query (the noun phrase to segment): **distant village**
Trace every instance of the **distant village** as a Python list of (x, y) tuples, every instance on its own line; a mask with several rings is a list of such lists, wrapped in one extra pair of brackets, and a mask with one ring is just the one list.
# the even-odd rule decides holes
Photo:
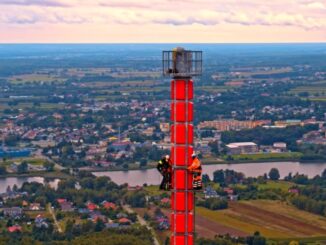
[[(45, 115), (37, 113), (28, 113), (22, 112), (16, 116), (10, 116), (4, 119), (5, 123), (0, 129), (2, 145), (0, 149), (0, 158), (12, 162), (6, 170), (12, 173), (17, 173), (21, 162), (14, 160), (18, 158), (31, 157), (54, 163), (60, 168), (69, 167), (64, 161), (77, 162), (73, 166), (89, 169), (96, 168), (113, 168), (120, 164), (128, 168), (127, 162), (144, 166), (151, 162), (156, 162), (170, 147), (170, 125), (164, 116), (169, 111), (168, 102), (143, 103), (136, 100), (129, 102), (122, 102), (116, 103), (98, 102), (89, 105), (75, 104), (74, 109), (75, 113), (66, 114), (56, 113)], [(286, 142), (275, 142), (271, 145), (259, 145), (254, 142), (231, 142), (225, 145), (221, 138), (221, 132), (245, 130), (260, 127), (269, 129), (293, 126), (318, 125), (319, 130), (307, 132), (301, 139), (297, 140), (297, 144), (305, 144), (326, 145), (325, 121), (318, 121), (314, 118), (304, 120), (288, 120), (271, 122), (271, 120), (251, 120), (243, 121), (232, 119), (225, 119), (210, 121), (203, 121), (198, 124), (195, 130), (195, 150), (203, 156), (210, 157), (215, 152), (224, 150), (227, 155), (262, 153), (280, 153), (288, 151)], [(75, 128), (70, 124), (65, 124), (65, 119), (74, 120), (88, 118), (89, 113), (97, 113), (108, 109), (119, 110), (126, 107), (130, 108), (129, 117), (136, 119), (141, 123), (136, 123), (125, 128), (113, 123), (86, 122)], [(43, 165), (27, 163), (27, 171), (46, 171), (47, 167)], [(51, 122), (51, 126), (42, 127), (40, 126), (24, 125), (25, 121), (33, 122), (37, 125), (48, 124), (42, 122)], [(271, 113), (275, 108), (263, 108)], [(150, 152), (153, 146), (157, 151)], [(118, 114), (117, 118), (122, 117)]]

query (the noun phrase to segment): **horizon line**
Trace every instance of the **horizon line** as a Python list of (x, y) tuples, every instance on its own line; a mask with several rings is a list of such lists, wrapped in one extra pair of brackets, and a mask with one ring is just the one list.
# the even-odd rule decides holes
[(163, 44), (213, 44), (217, 44), (215, 45), (222, 44), (326, 44), (326, 41), (322, 42), (10, 42), (12, 43), (6, 42), (0, 42), (0, 45), (20, 45), (29, 44), (33, 45), (54, 44), (72, 44), (76, 45), (83, 44), (87, 44), (91, 45), (98, 44), (107, 44), (105, 45), (118, 44), (140, 45), (149, 44), (158, 44), (156, 45)]

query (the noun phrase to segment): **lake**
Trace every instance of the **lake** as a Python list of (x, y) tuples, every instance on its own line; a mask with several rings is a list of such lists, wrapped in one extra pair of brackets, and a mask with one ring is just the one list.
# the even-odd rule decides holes
[[(293, 174), (297, 173), (308, 175), (309, 177), (313, 177), (322, 173), (326, 167), (326, 163), (310, 163), (288, 162), (268, 162), (264, 163), (255, 163), (233, 164), (225, 164), (203, 165), (203, 173), (208, 174), (212, 179), (213, 175), (213, 172), (219, 169), (228, 169), (233, 170), (244, 173), (246, 177), (256, 177), (264, 174), (269, 172), (271, 168), (277, 168), (279, 171), (282, 179), (286, 176), (291, 172)], [(157, 185), (160, 183), (161, 177), (156, 169), (151, 169), (147, 170), (119, 171), (94, 172), (93, 174), (97, 176), (109, 176), (112, 180), (118, 184), (122, 184), (127, 183), (132, 186), (141, 185), (145, 183), (149, 185)]]

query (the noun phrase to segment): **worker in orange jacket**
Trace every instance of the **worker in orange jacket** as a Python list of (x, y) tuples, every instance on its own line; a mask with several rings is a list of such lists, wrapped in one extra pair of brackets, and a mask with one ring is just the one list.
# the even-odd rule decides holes
[(202, 168), (201, 163), (196, 154), (194, 154), (196, 153), (192, 154), (192, 163), (188, 168), (188, 169), (193, 175), (193, 188), (194, 190), (198, 190), (202, 189)]

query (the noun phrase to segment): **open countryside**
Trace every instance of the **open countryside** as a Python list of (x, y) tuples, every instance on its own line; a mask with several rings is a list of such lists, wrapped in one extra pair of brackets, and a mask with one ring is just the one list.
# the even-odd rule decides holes
[[(159, 160), (171, 153), (171, 132), (170, 79), (162, 76), (162, 50), (175, 48), (173, 44), (105, 45), (34, 45), (0, 45), (0, 51), (5, 53), (0, 59), (0, 136), (1, 140), (0, 155), (0, 244), (19, 244), (23, 239), (26, 244), (115, 244), (131, 245), (169, 244), (173, 222), (171, 218), (171, 192), (158, 189), (163, 176), (156, 169)], [(195, 152), (202, 163), (203, 190), (196, 192), (196, 245), (271, 244), (287, 245), (291, 242), (313, 245), (325, 243), (326, 133), (325, 105), (323, 92), (326, 76), (323, 44), (309, 45), (238, 45), (188, 44), (186, 48), (203, 51), (204, 73), (194, 79), (195, 88), (193, 134)], [(292, 59), (302, 48), (304, 59)], [(275, 61), (275, 53), (283, 53), (282, 59)]]

